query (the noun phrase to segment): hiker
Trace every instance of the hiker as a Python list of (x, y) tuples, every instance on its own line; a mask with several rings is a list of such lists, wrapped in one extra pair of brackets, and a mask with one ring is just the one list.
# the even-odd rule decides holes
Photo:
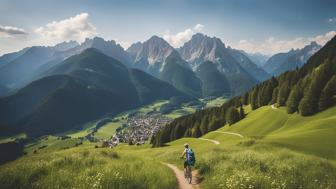
[(180, 158), (183, 159), (184, 157), (186, 158), (184, 162), (184, 166), (185, 172), (185, 174), (187, 170), (185, 169), (189, 166), (194, 166), (196, 160), (195, 159), (195, 155), (191, 148), (188, 147), (190, 146), (186, 143), (185, 145), (184, 143), (184, 150)]

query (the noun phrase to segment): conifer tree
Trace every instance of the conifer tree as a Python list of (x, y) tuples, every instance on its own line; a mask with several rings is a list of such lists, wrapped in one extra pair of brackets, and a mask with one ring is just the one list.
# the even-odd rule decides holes
[(239, 113), (235, 107), (230, 107), (227, 111), (226, 116), (226, 120), (229, 125), (231, 125), (238, 121), (239, 121)]
[(201, 136), (202, 136), (201, 130), (200, 129), (198, 124), (197, 126), (193, 128), (192, 135), (192, 136), (197, 138)]
[(244, 109), (241, 105), (239, 111), (239, 118), (240, 120), (244, 118), (245, 118), (245, 114)]
[(208, 121), (207, 116), (204, 116), (202, 119), (200, 126), (200, 128), (202, 135), (208, 132), (208, 123), (209, 125)]
[(277, 102), (278, 92), (279, 94), (279, 88), (277, 87), (273, 90), (272, 95), (272, 97), (271, 104), (273, 104)]
[(300, 86), (299, 86), (301, 82), (298, 82), (298, 84), (294, 86), (290, 93), (290, 94), (286, 103), (287, 108), (287, 112), (290, 113), (290, 114), (295, 112), (298, 111), (298, 107), (301, 99), (303, 95)]
[(308, 87), (309, 88), (305, 90), (304, 96), (301, 101), (299, 105), (299, 110), (301, 114), (301, 115), (306, 116), (312, 115), (318, 112), (318, 106), (319, 96), (324, 85), (326, 81), (325, 80), (325, 75), (322, 74), (325, 72), (326, 67), (322, 66), (312, 74), (312, 78), (311, 81), (312, 81)]
[(286, 104), (287, 99), (289, 95), (290, 91), (288, 82), (283, 82), (285, 83), (282, 83), (279, 89), (279, 91), (277, 99), (277, 104), (280, 106), (285, 106)]
[(319, 99), (318, 106), (319, 111), (322, 111), (334, 105), (335, 105), (336, 86), (336, 75), (334, 75), (328, 82), (323, 89)]
[(258, 104), (258, 87), (255, 87), (252, 92), (250, 96), (250, 101), (252, 110), (254, 110), (258, 108), (259, 107)]

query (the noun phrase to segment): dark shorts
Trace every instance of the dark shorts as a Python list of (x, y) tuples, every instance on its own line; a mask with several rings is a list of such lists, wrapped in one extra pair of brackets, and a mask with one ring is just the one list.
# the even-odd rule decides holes
[(187, 166), (187, 165), (192, 166), (194, 165), (190, 164), (186, 159), (184, 162), (184, 168), (188, 167)]

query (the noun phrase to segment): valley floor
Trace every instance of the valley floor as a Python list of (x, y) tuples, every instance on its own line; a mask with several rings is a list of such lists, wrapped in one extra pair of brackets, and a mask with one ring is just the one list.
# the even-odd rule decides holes
[(196, 166), (200, 179), (200, 188), (220, 188), (312, 188), (331, 189), (336, 188), (336, 150), (335, 146), (336, 124), (336, 106), (325, 111), (310, 117), (302, 117), (296, 114), (287, 114), (284, 108), (275, 109), (270, 106), (266, 106), (251, 112), (249, 107), (245, 107), (248, 114), (246, 118), (231, 126), (226, 125), (218, 130), (207, 134), (201, 137), (203, 140), (196, 138), (185, 138), (168, 143), (165, 147), (153, 148), (148, 144), (138, 146), (120, 145), (114, 148), (94, 148), (98, 143), (85, 142), (77, 147), (57, 151), (47, 150), (31, 154), (0, 166), (0, 182), (3, 188), (132, 188), (178, 188), (178, 181), (173, 171), (161, 162), (172, 164), (182, 170), (183, 162), (179, 157), (183, 150), (183, 144), (187, 142), (196, 154)]

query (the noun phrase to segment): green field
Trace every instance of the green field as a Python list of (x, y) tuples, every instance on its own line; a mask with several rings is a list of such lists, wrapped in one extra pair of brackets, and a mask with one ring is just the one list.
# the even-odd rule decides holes
[(86, 123), (81, 130), (77, 130), (71, 131), (64, 133), (62, 133), (62, 135), (66, 135), (71, 137), (74, 138), (83, 137), (89, 134), (91, 131), (96, 125), (96, 121), (91, 122), (87, 123)]
[(76, 143), (80, 143), (81, 141), (80, 139), (74, 138), (63, 139), (63, 141), (60, 137), (49, 135), (47, 136), (42, 137), (36, 142), (34, 142), (29, 144), (25, 146), (25, 152), (29, 153), (27, 154), (31, 154), (35, 151), (39, 153), (46, 152), (51, 152), (66, 149), (71, 148), (76, 146)]
[(220, 106), (227, 101), (227, 98), (223, 97), (217, 97), (217, 98), (210, 100), (201, 100), (206, 103), (206, 107), (214, 107), (218, 106), (216, 107)]
[(105, 125), (99, 129), (98, 130), (95, 134), (95, 138), (102, 139), (107, 139), (111, 137), (115, 134), (117, 128), (121, 127), (124, 122), (123, 121), (119, 121), (117, 122), (111, 122)]
[[(149, 144), (137, 146), (120, 145), (113, 149), (102, 149), (93, 147), (101, 144), (85, 142), (78, 147), (74, 147), (74, 139), (60, 140), (55, 137), (42, 138), (40, 143), (26, 147), (29, 152), (41, 145), (49, 144), (48, 146), (34, 154), (25, 156), (1, 166), (0, 173), (0, 182), (6, 188), (19, 188), (23, 186), (27, 188), (61, 188), (65, 186), (72, 188), (94, 188), (93, 183), (98, 188), (159, 188), (177, 188), (177, 181), (173, 173), (159, 162), (169, 162), (182, 168), (182, 161), (178, 158), (183, 148), (183, 143), (188, 143), (195, 152), (197, 161), (196, 166), (202, 179), (201, 188), (322, 188), (336, 188), (336, 150), (335, 145), (336, 125), (336, 106), (325, 111), (310, 117), (303, 117), (297, 114), (287, 114), (284, 108), (274, 109), (267, 105), (252, 112), (248, 106), (244, 109), (248, 113), (246, 118), (230, 126), (226, 125), (218, 130), (201, 137), (217, 141), (221, 144), (216, 145), (212, 142), (195, 138), (185, 138), (168, 143), (166, 147), (152, 148)], [(112, 133), (115, 123), (110, 123), (106, 126)], [(73, 148), (64, 150), (64, 143)]]

